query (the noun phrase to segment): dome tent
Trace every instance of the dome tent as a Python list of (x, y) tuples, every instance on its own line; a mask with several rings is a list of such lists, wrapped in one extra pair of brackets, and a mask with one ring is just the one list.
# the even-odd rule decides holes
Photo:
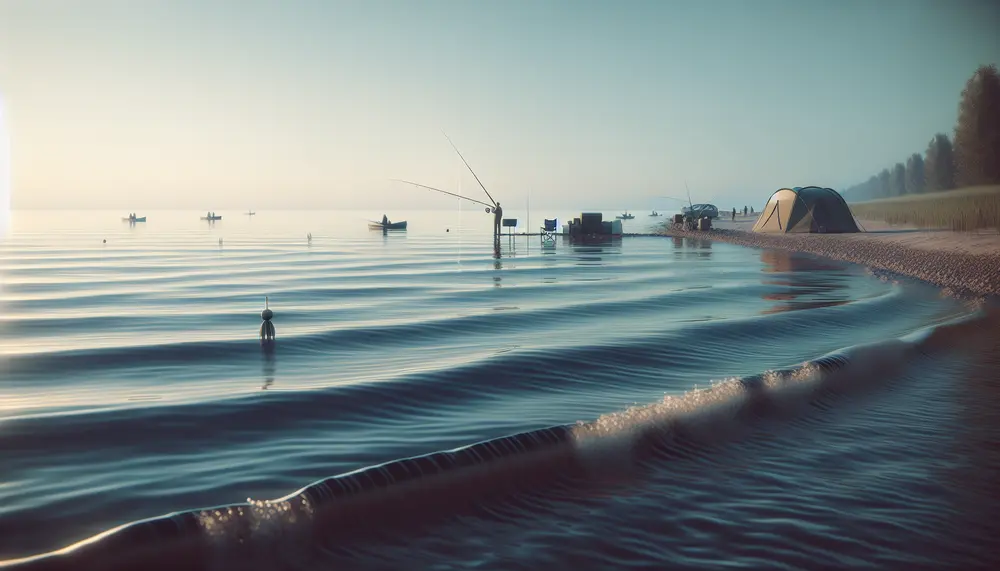
[(771, 233), (855, 233), (860, 231), (852, 213), (844, 198), (833, 189), (811, 186), (779, 189), (772, 194), (753, 227), (752, 232)]

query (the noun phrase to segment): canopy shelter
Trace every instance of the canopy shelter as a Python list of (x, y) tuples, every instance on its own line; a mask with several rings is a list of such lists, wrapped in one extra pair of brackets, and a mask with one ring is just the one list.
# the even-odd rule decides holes
[(779, 189), (772, 194), (753, 227), (753, 232), (770, 233), (856, 233), (860, 230), (848, 205), (841, 195), (832, 189), (811, 186)]

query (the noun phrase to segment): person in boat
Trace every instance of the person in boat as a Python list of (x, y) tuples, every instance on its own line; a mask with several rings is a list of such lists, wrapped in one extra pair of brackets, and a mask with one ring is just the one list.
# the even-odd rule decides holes
[(501, 206), (499, 202), (497, 202), (494, 209), (494, 232), (495, 236), (500, 236), (501, 232), (502, 212), (503, 212)]
[(386, 214), (384, 214), (381, 222), (384, 227), (389, 225), (390, 223), (389, 219), (388, 219)]

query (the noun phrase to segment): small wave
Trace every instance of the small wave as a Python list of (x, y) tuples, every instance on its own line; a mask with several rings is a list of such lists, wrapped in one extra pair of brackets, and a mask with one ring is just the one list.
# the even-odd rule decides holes
[(420, 520), (428, 511), (444, 512), (495, 495), (534, 491), (576, 479), (589, 480), (609, 471), (623, 472), (655, 459), (681, 460), (708, 456), (715, 448), (751, 433), (758, 422), (803, 414), (838, 397), (877, 387), (921, 360), (957, 350), (974, 350), (978, 340), (995, 338), (1000, 320), (999, 309), (989, 308), (975, 317), (940, 325), (903, 338), (846, 348), (794, 367), (718, 382), (711, 386), (600, 417), (595, 421), (544, 428), (428, 455), (398, 460), (322, 480), (276, 500), (256, 501), (182, 513), (132, 523), (111, 530), (60, 551), (20, 560), (0, 562), (0, 566), (21, 569), (158, 569), (162, 568), (209, 569), (220, 563), (238, 568), (254, 568), (269, 556), (318, 538), (346, 541), (355, 534), (400, 521), (404, 515)]
[[(473, 334), (522, 331), (526, 317), (537, 327), (545, 326), (558, 328), (577, 315), (585, 306), (588, 316), (620, 316), (626, 312), (641, 314), (651, 310), (668, 311), (673, 307), (718, 303), (721, 295), (719, 288), (705, 291), (685, 290), (641, 299), (584, 304), (570, 304), (551, 308), (508, 312), (485, 311), (472, 315), (405, 322), (398, 324), (360, 326), (281, 336), (282, 350), (286, 355), (323, 353), (332, 357), (338, 352), (369, 348), (413, 347), (452, 337), (457, 330)], [(7, 373), (44, 375), (72, 371), (122, 369), (145, 366), (168, 366), (179, 363), (189, 364), (248, 357), (257, 348), (243, 338), (230, 338), (82, 349), (0, 357)], [(698, 335), (706, 346), (725, 347), (735, 341), (746, 342), (759, 338), (766, 323), (768, 339), (791, 338), (801, 335), (801, 330), (814, 325), (816, 317), (802, 312), (786, 312), (756, 318), (685, 324), (684, 336)], [(824, 316), (824, 327), (848, 329), (878, 318), (871, 305), (878, 304), (879, 311), (892, 311), (904, 305), (912, 307), (914, 301), (895, 290), (884, 295), (839, 306)], [(656, 336), (646, 336), (641, 344), (630, 343), (636, 350), (650, 352), (650, 348), (673, 342), (679, 333), (670, 331)], [(575, 353), (593, 354), (599, 350), (605, 358), (613, 359), (623, 348), (604, 345), (602, 347), (583, 347)], [(257, 323), (252, 319), (229, 313), (218, 316), (234, 324), (239, 319), (246, 319), (251, 332)], [(26, 319), (13, 324), (15, 328), (32, 327)]]

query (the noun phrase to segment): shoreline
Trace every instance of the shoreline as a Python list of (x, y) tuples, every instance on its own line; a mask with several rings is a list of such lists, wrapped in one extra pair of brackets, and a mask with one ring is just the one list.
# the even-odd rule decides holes
[(870, 230), (855, 234), (760, 234), (750, 232), (751, 221), (738, 221), (734, 223), (722, 221), (710, 231), (691, 231), (676, 229), (665, 223), (657, 230), (661, 235), (713, 240), (757, 249), (779, 249), (807, 253), (856, 264), (902, 276), (918, 279), (942, 288), (945, 294), (961, 297), (1000, 297), (1000, 234), (962, 233), (943, 230), (922, 230), (887, 226), (876, 221), (860, 221)]

